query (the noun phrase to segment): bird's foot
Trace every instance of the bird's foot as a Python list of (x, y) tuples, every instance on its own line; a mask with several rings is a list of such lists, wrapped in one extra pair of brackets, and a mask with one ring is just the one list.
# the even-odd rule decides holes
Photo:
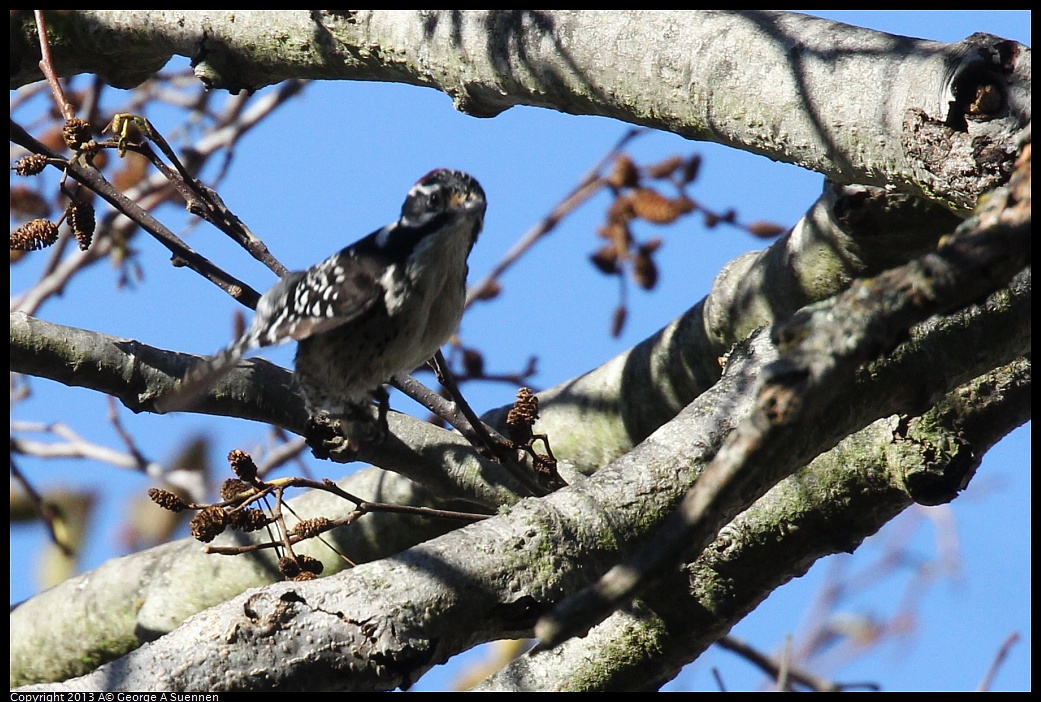
[(311, 415), (305, 433), (305, 439), (315, 457), (321, 459), (332, 459), (341, 462), (353, 460), (362, 445), (379, 445), (385, 441), (389, 433), (385, 412), (375, 416), (370, 405), (352, 406), (345, 407), (343, 412), (335, 416), (323, 412)]

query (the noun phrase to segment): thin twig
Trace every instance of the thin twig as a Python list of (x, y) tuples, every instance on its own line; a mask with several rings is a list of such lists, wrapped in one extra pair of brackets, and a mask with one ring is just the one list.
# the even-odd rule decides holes
[(478, 283), (470, 287), (467, 297), (467, 307), (497, 288), (496, 280), (514, 264), (542, 237), (551, 232), (564, 217), (599, 191), (605, 185), (599, 174), (607, 164), (614, 160), (624, 147), (633, 139), (647, 130), (639, 128), (629, 130), (599, 162), (583, 176), (578, 185), (540, 222), (526, 232), (507, 253), (499, 264)]
[(53, 61), (46, 29), (46, 23), (43, 10), (34, 10), (34, 14), (40, 42), (41, 58), (39, 65), (50, 86), (54, 100), (62, 115), (66, 121), (72, 119), (76, 116), (73, 108), (66, 98), (58, 76), (53, 67)]
[(1012, 632), (1005, 640), (995, 656), (987, 672), (977, 688), (976, 692), (990, 692), (994, 679), (1007, 657), (1012, 647), (1019, 641), (1020, 637), (1019, 632)]
[(64, 163), (64, 169), (76, 180), (95, 192), (119, 211), (145, 229), (160, 243), (173, 253), (175, 260), (189, 267), (242, 303), (254, 309), (261, 295), (250, 286), (227, 273), (192, 249), (164, 225), (109, 183), (99, 171), (83, 166), (74, 160), (66, 161), (34, 138), (12, 120), (10, 124), (10, 139), (30, 151)]
[[(730, 508), (757, 497), (747, 490), (755, 478), (763, 492), (789, 473), (779, 473), (767, 481), (761, 469), (779, 453), (790, 455), (791, 429), (820, 419), (851, 386), (856, 368), (891, 350), (910, 327), (934, 315), (958, 309), (1006, 285), (1030, 263), (1031, 188), (1030, 144), (1025, 145), (1008, 185), (994, 190), (980, 204), (975, 215), (965, 221), (934, 251), (870, 279), (858, 279), (847, 291), (822, 304), (808, 306), (772, 328), (771, 342), (781, 355), (768, 365), (760, 376), (755, 406), (728, 436), (673, 515), (644, 549), (609, 571), (597, 583), (558, 604), (552, 612), (542, 617), (536, 627), (541, 647), (550, 648), (575, 635), (580, 635), (641, 592), (657, 577), (682, 559), (694, 558), (717, 533)], [(786, 472), (796, 467), (780, 461)]]
[(456, 429), (483, 455), (500, 463), (534, 495), (539, 496), (548, 494), (547, 490), (536, 482), (525, 466), (518, 462), (508, 440), (483, 422), (473, 411), (459, 393), (458, 387), (452, 380), (442, 354), (439, 350), (435, 356), (441, 365), (440, 369), (436, 366), (437, 361), (433, 359), (435, 372), (445, 387), (456, 399), (452, 402), (431, 391), (406, 373), (398, 374), (391, 380), (391, 384), (444, 420)]
[[(322, 490), (339, 496), (355, 504), (355, 509), (348, 515), (335, 519), (326, 519), (322, 525), (307, 533), (286, 529), (284, 522), (280, 522), (280, 537), (269, 542), (223, 547), (212, 546), (205, 549), (208, 554), (234, 555), (272, 548), (285, 548), (292, 554), (291, 546), (338, 527), (350, 524), (366, 514), (374, 512), (405, 514), (429, 518), (462, 521), (469, 523), (486, 519), (491, 515), (486, 515), (425, 507), (366, 501), (340, 488), (332, 480), (317, 481), (301, 478), (283, 478), (265, 484), (260, 491), (241, 500), (236, 497), (236, 508), (241, 508), (273, 492), (276, 496), (276, 520), (282, 520), (279, 505), (283, 504), (282, 492), (290, 487)], [(202, 508), (206, 505), (193, 505), (193, 508)]]
[[(258, 467), (258, 476), (263, 477), (290, 461), (297, 461), (300, 455), (307, 447), (306, 439), (302, 436), (291, 439), (287, 438), (284, 431), (278, 428), (274, 428), (282, 442), (267, 453)], [(306, 469), (306, 464), (301, 463), (301, 467)]]
[(44, 424), (13, 422), (11, 426), (11, 432), (36, 432), (50, 434), (63, 440), (62, 442), (51, 442), (35, 441), (12, 436), (11, 441), (11, 452), (47, 458), (83, 458), (108, 464), (119, 468), (137, 471), (149, 475), (161, 474), (161, 468), (154, 464), (144, 461), (140, 457), (88, 441), (80, 436), (68, 426), (62, 423)]
[[(258, 97), (245, 110), (242, 100), (230, 100), (231, 105), (217, 116), (215, 126), (195, 144), (183, 149), (185, 165), (191, 171), (198, 172), (206, 161), (222, 149), (226, 153), (246, 134), (304, 86), (306, 81), (287, 81), (274, 90)], [(61, 293), (70, 279), (82, 269), (108, 257), (114, 247), (114, 242), (128, 239), (137, 227), (133, 219), (118, 217), (119, 209), (106, 212), (99, 222), (99, 230), (108, 235), (97, 237), (86, 253), (78, 252), (60, 261), (58, 255), (53, 256), (37, 285), (11, 300), (11, 310), (20, 310), (32, 314), (50, 297)], [(170, 198), (167, 178), (158, 172), (125, 194), (148, 212)], [(280, 276), (286, 270), (270, 253), (264, 243), (243, 224), (223, 231), (233, 238), (252, 256)], [(201, 94), (191, 104), (181, 102), (176, 104), (200, 112), (205, 110), (205, 95)], [(121, 108), (125, 112), (134, 112), (143, 109), (135, 99)], [(27, 98), (39, 92), (38, 88), (34, 91), (19, 90), (18, 96)], [(69, 240), (64, 236), (52, 250), (56, 251)], [(162, 99), (173, 105), (180, 93)], [(65, 159), (59, 159), (55, 165), (64, 168)], [(137, 90), (133, 95), (152, 94)], [(235, 217), (229, 211), (224, 217)]]
[(816, 692), (840, 692), (852, 689), (863, 689), (876, 691), (880, 689), (876, 683), (863, 682), (853, 683), (840, 683), (818, 676), (792, 664), (786, 653), (786, 667), (771, 657), (759, 651), (745, 642), (728, 635), (717, 641), (717, 645), (743, 658), (757, 667), (773, 680), (778, 681), (786, 676), (787, 682), (784, 686), (778, 685), (778, 690), (791, 690), (796, 683)]
[(126, 446), (129, 453), (137, 464), (142, 468), (142, 472), (149, 463), (136, 445), (136, 443), (130, 433), (125, 430), (120, 419), (115, 397), (107, 396), (109, 408), (109, 420), (115, 430)]
[(11, 456), (10, 459), (10, 471), (12, 476), (23, 488), (37, 507), (41, 517), (51, 536), (52, 542), (56, 544), (65, 556), (70, 557), (74, 555), (73, 547), (60, 538), (55, 527), (58, 515), (54, 509), (34, 488), (17, 467)]
[(510, 460), (512, 451), (507, 440), (485, 424), (475, 413), (464, 398), (454, 377), (441, 351), (439, 349), (430, 361), (430, 365), (438, 380), (453, 398), (455, 407), (460, 411), (467, 421), (471, 430), (481, 445), (491, 452), (491, 457), (496, 457), (505, 462)]
[(177, 190), (186, 203), (189, 212), (210, 223), (243, 247), (280, 277), (284, 277), (289, 270), (272, 256), (267, 248), (226, 205), (217, 192), (197, 179), (189, 168), (183, 164), (165, 138), (146, 118), (134, 116), (134, 121), (142, 128), (142, 135), (155, 144), (177, 171), (171, 170), (146, 143), (138, 144), (121, 144), (118, 140), (113, 144), (102, 144), (102, 146), (116, 146), (137, 152), (146, 157), (167, 179)]

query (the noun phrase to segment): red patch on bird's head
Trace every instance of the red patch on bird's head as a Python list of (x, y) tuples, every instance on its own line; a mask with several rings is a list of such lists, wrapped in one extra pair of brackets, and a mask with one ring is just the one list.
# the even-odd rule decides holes
[(425, 184), (433, 180), (438, 178), (442, 174), (448, 172), (447, 169), (439, 168), (430, 171), (417, 181), (417, 184)]

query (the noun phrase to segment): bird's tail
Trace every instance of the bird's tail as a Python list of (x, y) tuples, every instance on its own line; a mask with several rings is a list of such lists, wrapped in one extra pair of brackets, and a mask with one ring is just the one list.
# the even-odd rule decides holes
[(194, 364), (171, 392), (157, 399), (154, 404), (157, 411), (163, 413), (190, 409), (209, 389), (234, 368), (237, 363), (250, 348), (255, 345), (249, 334), (242, 336), (224, 349), (209, 357)]

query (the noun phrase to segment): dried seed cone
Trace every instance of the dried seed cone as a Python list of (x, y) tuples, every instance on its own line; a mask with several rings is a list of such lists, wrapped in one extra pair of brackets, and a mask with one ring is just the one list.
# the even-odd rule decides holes
[(231, 468), (239, 478), (247, 482), (251, 483), (256, 479), (257, 473), (257, 468), (250, 455), (242, 450), (235, 449), (228, 453), (228, 461)]
[(67, 218), (79, 245), (80, 251), (85, 251), (90, 247), (96, 224), (94, 207), (88, 203), (77, 203), (69, 206), (67, 213)]
[(16, 174), (20, 176), (31, 176), (39, 174), (46, 166), (47, 162), (47, 158), (40, 154), (31, 154), (21, 158), (16, 162), (15, 169)]
[(187, 505), (179, 496), (172, 492), (167, 490), (156, 488), (150, 488), (147, 493), (150, 499), (156, 504), (164, 509), (174, 512), (179, 512), (187, 509)]
[(227, 520), (227, 515), (221, 507), (212, 506), (204, 509), (194, 516), (190, 523), (190, 530), (193, 537), (202, 542), (207, 543), (211, 541), (218, 535), (224, 531)]
[(54, 223), (46, 219), (34, 219), (19, 227), (10, 235), (10, 248), (13, 250), (30, 251), (42, 249), (55, 243), (58, 237), (58, 228)]
[(91, 141), (91, 129), (89, 123), (85, 120), (75, 117), (66, 121), (62, 131), (62, 136), (65, 143), (68, 147), (74, 150), (78, 150)]

